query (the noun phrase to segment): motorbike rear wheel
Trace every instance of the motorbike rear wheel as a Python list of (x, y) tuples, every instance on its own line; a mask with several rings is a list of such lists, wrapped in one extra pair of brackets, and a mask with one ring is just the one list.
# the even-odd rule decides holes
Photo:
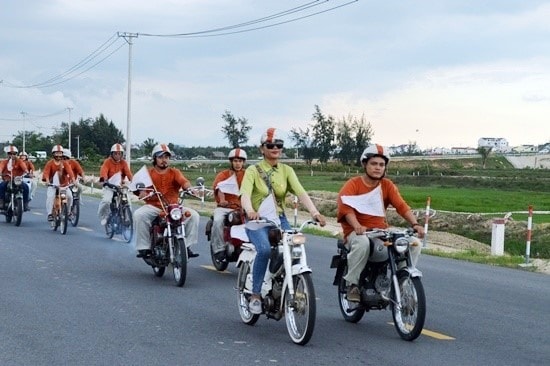
[(79, 221), (80, 209), (79, 199), (73, 199), (71, 210), (69, 218), (71, 223), (73, 227), (77, 226)]
[(127, 204), (125, 207), (124, 205), (122, 209), (120, 212), (121, 216), (120, 219), (120, 226), (122, 235), (126, 242), (128, 243), (132, 240), (133, 232), (133, 220), (132, 213), (130, 208)]
[(250, 294), (245, 294), (244, 289), (246, 284), (246, 280), (248, 275), (251, 271), (251, 267), (249, 262), (243, 262), (239, 268), (239, 271), (237, 277), (238, 299), (238, 304), (239, 312), (241, 319), (245, 324), (253, 326), (258, 320), (261, 314), (252, 314), (249, 310), (248, 306)]
[(212, 260), (213, 265), (217, 271), (223, 272), (224, 271), (227, 269), (229, 263), (227, 259), (224, 261), (220, 261), (216, 259), (212, 245), (210, 245), (211, 260)]
[(63, 236), (67, 233), (68, 221), (68, 208), (66, 203), (61, 204), (60, 218), (59, 216), (60, 222), (60, 232)]
[(185, 284), (187, 272), (187, 251), (185, 241), (181, 238), (175, 240), (174, 247), (175, 260), (172, 264), (173, 273), (175, 282), (178, 287), (181, 287)]
[(13, 214), (13, 209), (9, 203), (10, 202), (6, 202), (6, 206), (8, 206), (5, 210), (5, 219), (6, 223), (10, 223), (12, 222)]
[(347, 274), (348, 270), (347, 264), (346, 264), (342, 273), (342, 276), (339, 281), (338, 288), (339, 307), (343, 317), (347, 322), (356, 323), (360, 321), (364, 315), (365, 309), (359, 304), (352, 302), (347, 301), (347, 290), (346, 281), (344, 278), (345, 274)]
[(23, 202), (22, 198), (16, 198), (15, 201), (15, 206), (13, 209), (13, 213), (15, 217), (15, 226), (20, 226), (22, 220), (22, 216), (24, 207), (23, 206)]
[(304, 345), (308, 343), (313, 333), (316, 317), (316, 301), (314, 288), (310, 273), (301, 273), (292, 277), (295, 292), (293, 303), (289, 298), (288, 287), (285, 291), (284, 299), (284, 307), (286, 324), (288, 333), (293, 342), (300, 345)]
[[(425, 294), (420, 277), (410, 277), (407, 273), (399, 275), (398, 279), (401, 296), (401, 309), (392, 301), (391, 309), (395, 327), (400, 337), (405, 340), (409, 341), (413, 341), (421, 334), (424, 324), (426, 312), (426, 305)], [(395, 292), (391, 295), (395, 298)]]

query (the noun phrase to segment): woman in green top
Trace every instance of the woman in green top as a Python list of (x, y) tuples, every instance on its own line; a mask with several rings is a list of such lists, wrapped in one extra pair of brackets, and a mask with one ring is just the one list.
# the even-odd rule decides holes
[[(291, 229), (284, 212), (284, 202), (287, 192), (293, 193), (307, 209), (313, 218), (319, 222), (322, 227), (326, 224), (325, 216), (321, 215), (300, 183), (292, 167), (279, 162), (284, 144), (283, 140), (278, 137), (276, 128), (269, 128), (261, 137), (260, 150), (264, 158), (258, 164), (247, 167), (241, 186), (241, 204), (246, 214), (248, 220), (256, 220), (260, 218), (258, 209), (264, 200), (272, 194), (275, 198), (276, 208), (283, 229)], [(257, 252), (253, 267), (253, 293), (249, 302), (249, 311), (253, 314), (262, 314), (261, 287), (271, 252), (271, 248), (268, 237), (269, 227), (265, 227), (255, 230), (245, 229), (250, 240), (254, 245)]]

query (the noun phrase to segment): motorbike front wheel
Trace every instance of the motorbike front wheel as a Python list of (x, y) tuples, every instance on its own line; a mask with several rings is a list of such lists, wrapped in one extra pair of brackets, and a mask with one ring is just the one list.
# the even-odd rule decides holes
[(60, 222), (60, 233), (64, 235), (66, 234), (68, 225), (68, 208), (66, 203), (61, 204), (60, 218), (59, 216)]
[(121, 215), (120, 222), (122, 235), (126, 242), (128, 243), (132, 240), (133, 230), (133, 221), (132, 214), (131, 210), (129, 206), (123, 206), (122, 210), (121, 211)]
[(160, 267), (152, 266), (153, 270), (154, 273), (156, 277), (162, 277), (164, 275), (166, 267)]
[(288, 333), (293, 342), (300, 345), (304, 345), (308, 343), (313, 333), (316, 317), (316, 301), (314, 288), (310, 273), (302, 273), (293, 276), (294, 292), (294, 300), (292, 301), (288, 292), (288, 287), (285, 291), (284, 299), (285, 315), (286, 324)]
[(407, 274), (399, 276), (398, 281), (401, 294), (401, 307), (398, 307), (393, 301), (391, 306), (394, 323), (396, 329), (401, 338), (408, 341), (413, 341), (421, 334), (424, 324), (426, 312), (426, 305), (425, 294), (421, 280), (418, 276), (413, 278)]
[(172, 264), (174, 279), (178, 287), (181, 287), (185, 284), (187, 271), (187, 251), (186, 247), (185, 242), (182, 238), (177, 238), (174, 244), (174, 248), (175, 260)]
[(15, 226), (20, 226), (22, 220), (22, 216), (24, 208), (23, 206), (23, 202), (22, 198), (18, 198), (16, 199), (15, 200), (15, 206), (13, 211), (15, 218)]
[(365, 309), (357, 303), (347, 301), (347, 290), (346, 281), (344, 277), (348, 270), (347, 264), (346, 264), (338, 285), (338, 291), (339, 305), (341, 313), (344, 318), (347, 322), (356, 323), (360, 321), (364, 315)]
[(80, 209), (79, 199), (73, 199), (73, 202), (71, 208), (70, 217), (70, 221), (73, 227), (77, 226), (79, 221)]
[(247, 276), (250, 274), (251, 276), (251, 267), (249, 262), (243, 262), (239, 268), (239, 271), (237, 277), (238, 303), (239, 313), (242, 321), (246, 324), (251, 326), (255, 324), (259, 318), (260, 314), (252, 314), (249, 310), (248, 306), (250, 294), (246, 294), (244, 290), (246, 283)]
[(217, 271), (223, 272), (224, 271), (227, 269), (229, 263), (227, 259), (223, 261), (221, 261), (217, 260), (216, 256), (215, 256), (213, 248), (211, 244), (210, 243), (210, 248), (211, 258), (213, 265)]

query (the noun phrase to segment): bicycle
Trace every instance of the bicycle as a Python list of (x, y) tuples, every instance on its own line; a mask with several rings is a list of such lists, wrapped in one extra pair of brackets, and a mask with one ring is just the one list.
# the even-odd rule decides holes
[(112, 239), (115, 234), (120, 234), (128, 243), (132, 240), (133, 234), (133, 218), (128, 196), (128, 187), (124, 186), (120, 187), (109, 183), (104, 183), (104, 187), (107, 187), (113, 190), (113, 195), (110, 206), (110, 213), (108, 217), (107, 222), (105, 225), (106, 234), (109, 239)]
[(68, 220), (69, 214), (68, 210), (67, 189), (69, 189), (73, 186), (72, 184), (67, 186), (62, 187), (52, 184), (47, 185), (56, 189), (53, 205), (52, 212), (53, 219), (50, 223), (52, 230), (56, 231), (58, 226), (62, 235), (66, 234), (68, 226)]

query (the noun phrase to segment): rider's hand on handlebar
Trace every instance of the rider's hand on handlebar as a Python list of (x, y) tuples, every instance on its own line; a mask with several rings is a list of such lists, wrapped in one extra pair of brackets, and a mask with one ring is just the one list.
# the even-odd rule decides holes
[(260, 219), (260, 215), (255, 211), (251, 211), (246, 213), (247, 215), (248, 220), (258, 220)]
[(355, 233), (359, 235), (364, 234), (366, 230), (366, 227), (363, 226), (359, 224), (360, 225), (356, 226), (353, 228)]
[(323, 227), (326, 225), (326, 220), (325, 216), (319, 213), (316, 213), (313, 217), (319, 224), (322, 228)]
[(420, 225), (416, 225), (412, 228), (417, 232), (417, 237), (421, 239), (424, 238), (425, 234), (424, 226)]

